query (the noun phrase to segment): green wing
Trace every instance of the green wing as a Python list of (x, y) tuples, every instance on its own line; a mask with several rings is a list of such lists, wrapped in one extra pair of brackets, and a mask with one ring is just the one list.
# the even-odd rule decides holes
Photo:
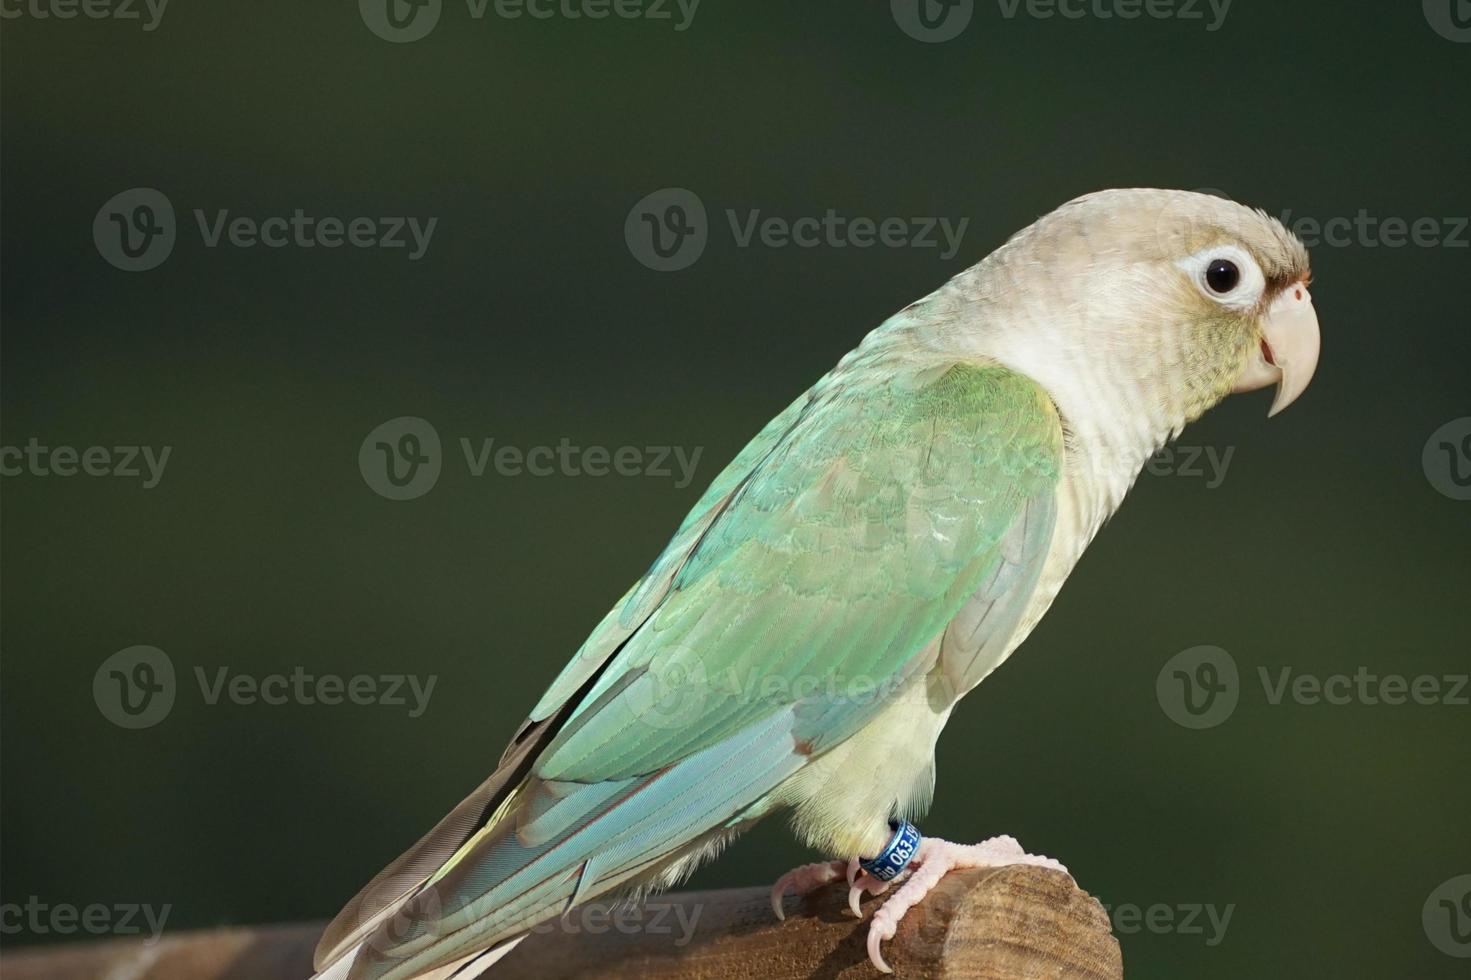
[(716, 518), (694, 517), (685, 530), (709, 524), (673, 574), (667, 594), (627, 642), (534, 767), (539, 777), (582, 782), (650, 773), (733, 734), (783, 704), (802, 703), (804, 721), (797, 734), (818, 750), (851, 734), (879, 705), (874, 692), (893, 689), (899, 677), (932, 665), (911, 662), (1002, 565), (1001, 544), (1030, 500), (1053, 493), (1062, 439), (1055, 410), (1033, 382), (997, 365), (953, 364), (927, 380), (906, 375), (817, 391), (774, 442), (741, 480), (719, 479), (712, 501), (725, 501)]
[(531, 712), (527, 724), (539, 723), (556, 713), (633, 633), (664, 598), (676, 573), (725, 507), (732, 493), (747, 481), (758, 467), (787, 435), (808, 406), (809, 396), (805, 393), (766, 425), (727, 465), (693, 507), (665, 549), (646, 572), (601, 621)]
[[(934, 667), (939, 648), (954, 646), (973, 660), (1004, 644), (1028, 598), (1052, 529), (1052, 503), (1062, 452), (1062, 426), (1050, 401), (1034, 382), (995, 364), (920, 364), (859, 351), (776, 419), (711, 486), (652, 569), (604, 620), (538, 705), (493, 778), (396, 865), (388, 901), (368, 904), (380, 916), (397, 906), (400, 925), (339, 918), (328, 960), (359, 939), (364, 950), (348, 976), (404, 979), (512, 937), (582, 900), (628, 882), (738, 822), (810, 758), (848, 737), (884, 706), (884, 694)], [(415, 875), (429, 877), (403, 900), (394, 897)], [(964, 636), (945, 633), (952, 620), (964, 625)]]

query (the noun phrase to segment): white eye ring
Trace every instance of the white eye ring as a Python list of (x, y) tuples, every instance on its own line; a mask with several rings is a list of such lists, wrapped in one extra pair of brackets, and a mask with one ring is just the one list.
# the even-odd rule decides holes
[[(1266, 286), (1265, 277), (1257, 263), (1245, 249), (1233, 244), (1221, 244), (1200, 251), (1176, 263), (1189, 277), (1198, 290), (1209, 299), (1234, 310), (1249, 310), (1259, 302)], [(1238, 270), (1238, 278), (1234, 285), (1223, 291), (1217, 291), (1208, 280), (1208, 273), (1218, 262), (1228, 262)]]

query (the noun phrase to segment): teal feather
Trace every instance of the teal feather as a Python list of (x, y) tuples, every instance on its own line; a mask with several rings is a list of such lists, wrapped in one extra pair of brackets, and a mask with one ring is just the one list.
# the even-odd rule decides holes
[(1032, 381), (994, 364), (918, 363), (879, 341), (859, 350), (764, 429), (707, 490), (659, 559), (602, 622), (538, 704), (505, 759), (525, 755), (527, 767), (515, 791), (487, 798), (479, 829), (456, 840), (458, 849), (392, 917), (369, 934), (349, 974), (354, 980), (403, 980), (516, 936), (588, 897), (638, 883), (769, 809), (775, 791), (817, 755), (860, 730), (884, 705), (884, 698), (853, 694), (895, 690), (936, 667), (941, 636), (959, 615), (968, 632), (954, 642), (980, 658), (1012, 628), (1040, 566), (1039, 536), (1050, 535), (1062, 429), (1051, 404)]

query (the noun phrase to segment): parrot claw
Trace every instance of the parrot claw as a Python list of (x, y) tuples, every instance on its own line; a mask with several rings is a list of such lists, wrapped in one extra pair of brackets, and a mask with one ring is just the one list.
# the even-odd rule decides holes
[(790, 889), (802, 895), (847, 875), (851, 886), (857, 859), (852, 862), (833, 861), (804, 865), (794, 869), (781, 876), (772, 887), (770, 897), (772, 910), (779, 921), (784, 921), (783, 898)]
[(879, 894), (887, 890), (889, 883), (880, 881), (860, 870), (859, 859), (855, 857), (848, 861), (834, 861), (803, 865), (783, 875), (772, 887), (770, 895), (771, 906), (774, 914), (779, 921), (784, 921), (783, 899), (789, 891), (802, 895), (845, 877), (849, 887), (848, 904), (854, 917), (861, 918), (860, 899), (865, 892)]
[(973, 845), (962, 845), (936, 838), (924, 838), (916, 852), (907, 881), (875, 912), (870, 924), (867, 942), (868, 955), (875, 968), (886, 974), (893, 972), (881, 955), (882, 942), (894, 937), (899, 923), (910, 908), (919, 903), (948, 871), (1021, 864), (1049, 868), (1067, 873), (1066, 867), (1053, 859), (1027, 854), (1013, 837), (1001, 836)]
[(860, 906), (860, 899), (865, 892), (880, 894), (887, 890), (889, 882), (880, 881), (866, 872), (860, 873), (859, 859), (855, 857), (849, 862), (848, 871), (848, 879), (849, 889), (848, 902), (850, 911), (855, 918), (862, 918), (862, 912)]

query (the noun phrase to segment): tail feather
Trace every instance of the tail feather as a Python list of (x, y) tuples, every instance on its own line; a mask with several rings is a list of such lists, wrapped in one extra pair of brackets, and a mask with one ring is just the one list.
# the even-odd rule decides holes
[[(493, 948), (472, 954), (421, 975), (417, 980), (474, 980), (515, 948), (526, 937), (522, 935)], [(342, 955), (327, 969), (315, 975), (311, 980), (348, 980), (358, 953), (356, 948)]]
[(792, 712), (782, 710), (724, 741), (649, 776), (606, 784), (545, 784), (533, 780), (439, 872), (361, 942), (341, 980), (421, 980), (449, 964), (463, 964), (489, 947), (499, 947), (582, 902), (621, 887), (636, 886), (711, 848), (712, 842), (752, 816), (754, 806), (806, 761), (794, 748)]
[(493, 774), (408, 850), (366, 884), (327, 926), (314, 954), (314, 967), (320, 970), (359, 945), (389, 919), (485, 825), (496, 808), (522, 780), (541, 739), (537, 737), (527, 737), (512, 747)]

